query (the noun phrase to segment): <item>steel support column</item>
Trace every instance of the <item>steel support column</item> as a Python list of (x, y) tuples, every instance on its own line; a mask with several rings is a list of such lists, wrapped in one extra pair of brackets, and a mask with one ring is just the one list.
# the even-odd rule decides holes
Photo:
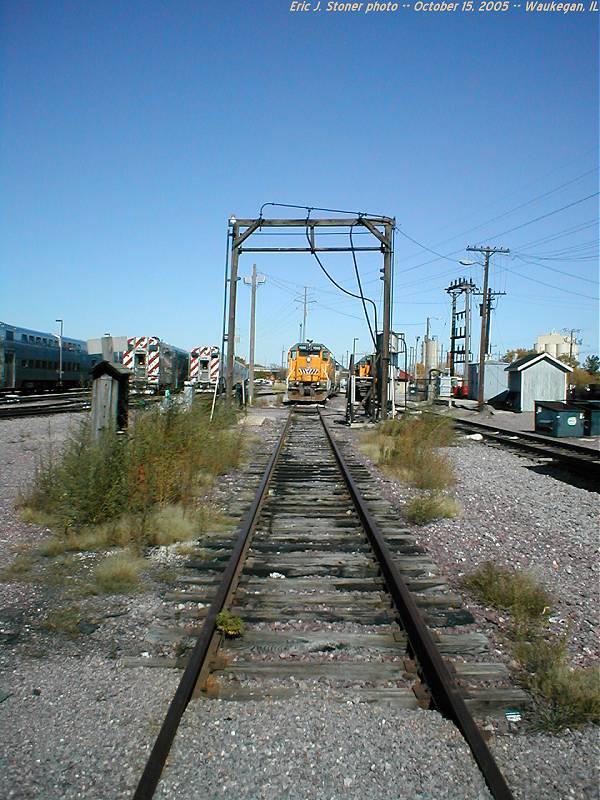
[(379, 394), (380, 400), (380, 420), (386, 420), (388, 416), (388, 408), (387, 410), (390, 373), (390, 340), (391, 318), (391, 295), (392, 235), (393, 227), (389, 222), (384, 225), (386, 243), (384, 245), (384, 272), (383, 276), (384, 282), (383, 311), (382, 346), (382, 377)]
[(231, 403), (233, 399), (233, 378), (234, 372), (235, 338), (236, 302), (238, 275), (238, 267), (240, 248), (237, 242), (239, 235), (239, 225), (237, 222), (232, 225), (232, 242), (231, 263), (229, 297), (229, 308), (227, 342), (226, 390), (226, 402)]

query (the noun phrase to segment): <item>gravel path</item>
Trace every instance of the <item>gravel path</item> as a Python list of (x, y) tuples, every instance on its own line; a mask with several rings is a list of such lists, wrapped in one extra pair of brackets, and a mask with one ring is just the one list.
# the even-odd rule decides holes
[[(86, 415), (69, 413), (43, 417), (34, 417), (0, 421), (0, 451), (2, 455), (0, 466), (0, 569), (12, 562), (24, 545), (35, 544), (50, 534), (47, 528), (22, 522), (15, 511), (14, 502), (18, 495), (24, 491), (32, 478), (41, 458), (48, 454), (50, 448), (57, 450)], [(35, 607), (38, 594), (35, 585), (16, 580), (10, 583), (0, 582), (0, 609), (16, 609), (20, 612)]]
[(0, 698), (11, 693), (0, 705), (0, 797), (22, 800), (26, 798), (104, 800), (130, 797), (143, 768), (146, 757), (179, 679), (179, 672), (138, 668), (126, 669), (102, 657), (51, 658), (40, 661), (21, 661), (0, 677)]
[(208, 798), (235, 798), (239, 800), (272, 800), (310, 798), (314, 800), (363, 800), (368, 797), (377, 800), (404, 798), (412, 800), (487, 800), (490, 796), (466, 745), (454, 726), (432, 712), (386, 710), (351, 701), (334, 702), (331, 692), (320, 696), (315, 694), (269, 703), (228, 703), (215, 700), (196, 705), (184, 719), (156, 797), (166, 800), (198, 800)]

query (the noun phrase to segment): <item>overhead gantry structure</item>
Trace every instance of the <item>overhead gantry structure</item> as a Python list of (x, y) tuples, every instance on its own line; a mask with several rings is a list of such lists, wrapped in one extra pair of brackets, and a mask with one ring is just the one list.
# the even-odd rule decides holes
[[(266, 218), (262, 216), (252, 219), (238, 219), (231, 215), (228, 225), (228, 261), (231, 273), (225, 277), (229, 284), (227, 331), (226, 389), (228, 398), (232, 398), (235, 348), (236, 303), (239, 259), (242, 253), (328, 253), (377, 251), (383, 254), (383, 319), (381, 325), (381, 347), (377, 349), (380, 363), (378, 394), (379, 417), (386, 420), (388, 413), (388, 388), (390, 369), (390, 347), (391, 309), (394, 218), (364, 214), (353, 216), (329, 218), (311, 218), (311, 209), (307, 209), (308, 213), (305, 218)], [(307, 241), (306, 247), (275, 247), (249, 246), (249, 241), (254, 234), (264, 229), (279, 229), (283, 233), (295, 233), (299, 228), (304, 229)], [(351, 246), (324, 246), (318, 241), (319, 233), (325, 229), (333, 229), (341, 235), (347, 232), (350, 236)], [(369, 246), (355, 246), (351, 238), (352, 230), (362, 227), (373, 236), (374, 244)]]

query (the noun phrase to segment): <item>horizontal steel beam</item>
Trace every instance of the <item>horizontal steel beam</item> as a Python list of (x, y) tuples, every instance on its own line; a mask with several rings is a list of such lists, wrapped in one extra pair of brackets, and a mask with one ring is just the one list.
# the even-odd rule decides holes
[[(347, 227), (363, 225), (366, 219), (373, 225), (395, 224), (395, 220), (391, 218), (365, 217), (358, 217), (356, 218), (302, 219), (259, 219), (259, 227), (300, 227), (304, 228), (309, 227)], [(250, 227), (256, 223), (257, 219), (242, 219), (235, 222), (240, 228), (246, 228)]]
[(377, 247), (327, 247), (301, 248), (285, 247), (263, 248), (257, 247), (239, 248), (240, 253), (259, 252), (263, 253), (268, 252), (318, 252), (348, 252), (371, 251), (382, 252), (383, 246)]

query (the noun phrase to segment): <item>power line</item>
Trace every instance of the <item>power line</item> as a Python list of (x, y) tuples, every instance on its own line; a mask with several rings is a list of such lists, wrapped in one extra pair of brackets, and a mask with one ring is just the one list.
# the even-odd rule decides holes
[(432, 249), (413, 238), (397, 227), (395, 227), (395, 230), (407, 239), (416, 244), (423, 249), (439, 257), (439, 258), (449, 260), (457, 264), (457, 259), (451, 258), (447, 255), (442, 254)]
[(504, 267), (506, 271), (517, 276), (538, 284), (563, 292), (588, 299), (597, 301), (600, 298), (594, 297), (590, 297), (589, 295), (580, 293), (565, 289), (562, 287), (549, 284), (539, 280), (539, 279), (529, 277), (507, 267)]
[[(552, 211), (525, 222), (505, 231), (488, 236), (487, 238), (491, 240), (523, 228), (561, 212), (597, 196), (600, 192), (596, 192), (572, 202)], [(403, 273), (434, 263), (441, 258), (453, 261), (457, 259), (450, 258), (464, 250), (461, 248), (446, 254), (441, 254), (422, 244), (413, 239), (411, 239), (424, 249), (438, 256), (438, 257), (404, 269), (398, 272)], [(410, 238), (407, 234), (405, 238)], [(399, 230), (400, 233), (405, 234)]]
[(516, 258), (524, 263), (526, 263), (544, 268), (549, 270), (566, 276), (596, 285), (598, 285), (598, 281), (587, 278), (553, 267), (549, 265), (530, 260), (517, 254), (514, 254)]
[(515, 231), (558, 213), (580, 204), (581, 203), (598, 196), (600, 192), (595, 192), (563, 206), (559, 208), (528, 221), (505, 231), (486, 237), (489, 239), (493, 239)]
[[(592, 169), (587, 171), (568, 181), (516, 206), (477, 225), (438, 242), (438, 244), (443, 244), (492, 223), (513, 213), (570, 185), (593, 173), (599, 171), (597, 166)], [(441, 255), (434, 250), (421, 244), (418, 240), (410, 239), (416, 244), (426, 250), (443, 258), (447, 258), (452, 255), (462, 251), (462, 249), (455, 251), (446, 255)], [(546, 173), (545, 178), (557, 171), (556, 169)], [(416, 257), (416, 253), (407, 258)]]
[[(374, 311), (375, 327), (377, 330), (377, 307), (373, 300), (369, 298), (365, 298), (355, 294), (347, 290), (336, 281), (332, 277), (323, 265), (319, 257), (313, 248), (313, 246), (309, 234), (308, 225), (310, 210), (308, 216), (307, 214), (305, 233), (311, 251), (321, 269), (330, 281), (333, 284), (344, 293), (357, 299), (361, 299), (372, 304)], [(366, 315), (366, 318), (370, 333), (376, 347), (376, 339), (374, 335), (368, 315)], [(335, 213), (350, 213), (348, 212), (332, 212)]]

